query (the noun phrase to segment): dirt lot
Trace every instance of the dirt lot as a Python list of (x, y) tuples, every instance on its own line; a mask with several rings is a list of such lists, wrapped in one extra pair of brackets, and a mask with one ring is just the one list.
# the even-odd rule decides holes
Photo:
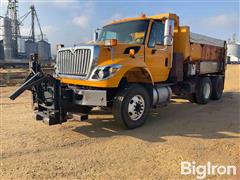
[[(236, 65), (228, 66), (225, 91), (223, 98), (219, 101), (212, 101), (207, 105), (198, 105), (190, 103), (186, 100), (180, 99), (174, 99), (172, 103), (168, 106), (154, 111), (147, 122), (143, 127), (133, 130), (128, 130), (124, 129), (115, 122), (111, 115), (97, 116), (91, 116), (89, 121), (83, 122), (69, 122), (62, 125), (58, 125), (49, 127), (41, 122), (35, 121), (32, 117), (32, 112), (30, 102), (30, 93), (25, 93), (15, 101), (10, 101), (7, 97), (16, 87), (7, 87), (1, 88), (1, 130), (0, 134), (1, 142), (1, 164), (0, 179), (7, 179), (11, 178), (26, 179), (38, 178), (73, 179), (141, 179), (178, 179), (195, 178), (195, 176), (180, 176), (180, 161), (195, 161), (197, 165), (201, 164), (205, 164), (209, 161), (215, 164), (230, 165), (234, 165), (238, 166), (238, 175), (230, 178), (233, 179), (240, 179), (239, 175), (240, 155), (240, 86), (240, 66)], [(229, 178), (229, 176), (208, 176), (212, 179), (224, 179)]]

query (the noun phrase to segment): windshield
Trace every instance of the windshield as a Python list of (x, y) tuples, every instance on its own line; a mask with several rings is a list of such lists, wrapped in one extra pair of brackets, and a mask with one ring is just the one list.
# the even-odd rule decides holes
[(104, 41), (108, 39), (116, 39), (119, 41), (117, 42), (126, 43), (139, 44), (143, 44), (145, 39), (145, 35), (147, 31), (148, 25), (149, 20), (139, 20), (135, 21), (132, 21), (115, 24), (108, 25), (104, 27), (103, 28), (100, 35), (98, 39), (98, 41)]

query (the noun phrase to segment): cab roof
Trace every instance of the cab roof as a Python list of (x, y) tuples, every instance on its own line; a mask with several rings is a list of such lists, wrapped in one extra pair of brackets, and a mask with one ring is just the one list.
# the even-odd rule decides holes
[(151, 16), (146, 16), (145, 14), (141, 14), (141, 16), (133, 18), (126, 18), (118, 20), (114, 20), (112, 23), (106, 24), (108, 25), (115, 24), (123, 22), (126, 22), (138, 20), (147, 20), (154, 19), (158, 20), (163, 19), (173, 19), (175, 23), (176, 28), (179, 24), (179, 16), (175, 15), (177, 14), (167, 13), (163, 13), (165, 14), (159, 14)]

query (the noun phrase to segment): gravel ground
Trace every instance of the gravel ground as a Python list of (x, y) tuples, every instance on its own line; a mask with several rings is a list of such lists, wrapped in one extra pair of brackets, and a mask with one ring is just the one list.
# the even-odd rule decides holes
[(69, 122), (62, 125), (58, 125), (50, 127), (40, 122), (34, 120), (31, 108), (31, 99), (29, 91), (25, 93), (15, 101), (11, 101), (6, 97), (17, 87), (1, 87), (0, 92), (1, 98), (0, 102), (1, 106), (1, 129), (0, 133), (1, 143), (1, 163), (0, 178), (3, 179), (46, 179), (50, 178), (59, 179), (172, 179), (195, 179), (196, 176), (181, 176), (180, 171), (180, 165), (181, 161), (194, 161), (198, 164), (205, 164), (209, 161), (214, 164), (231, 165), (238, 166), (237, 176), (208, 176), (209, 179), (240, 179), (239, 173), (240, 157), (240, 82), (240, 65), (230, 65), (227, 70), (226, 78), (225, 91), (222, 99), (218, 101), (212, 101), (206, 105), (191, 104), (188, 100), (180, 99), (174, 99), (170, 105), (157, 110), (153, 110), (147, 122), (143, 127), (132, 130), (128, 130), (124, 129), (115, 122), (111, 115), (92, 115), (89, 120), (82, 122)]

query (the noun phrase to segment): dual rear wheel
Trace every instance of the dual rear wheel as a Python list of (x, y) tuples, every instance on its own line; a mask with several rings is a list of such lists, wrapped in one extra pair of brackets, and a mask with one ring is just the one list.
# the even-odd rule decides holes
[(195, 102), (199, 104), (207, 104), (211, 98), (213, 100), (218, 100), (221, 98), (223, 91), (224, 81), (222, 76), (214, 76), (212, 77), (204, 77), (200, 78), (196, 85), (196, 92), (190, 95), (190, 100), (191, 102)]

